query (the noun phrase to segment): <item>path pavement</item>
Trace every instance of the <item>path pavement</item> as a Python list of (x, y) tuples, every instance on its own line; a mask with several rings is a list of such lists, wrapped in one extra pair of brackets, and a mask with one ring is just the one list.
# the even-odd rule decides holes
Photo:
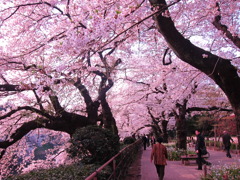
[[(204, 171), (196, 170), (197, 166), (196, 161), (190, 161), (190, 165), (185, 166), (180, 162), (182, 161), (167, 161), (167, 165), (168, 164), (165, 168), (165, 175), (164, 180), (199, 180), (201, 176), (203, 176)], [(143, 151), (141, 159), (141, 180), (158, 180), (157, 174), (156, 171), (154, 164), (150, 162), (151, 147), (148, 147), (147, 149)], [(227, 158), (225, 152), (221, 151), (208, 150), (210, 154), (210, 158), (208, 158), (208, 161), (211, 162), (213, 167), (215, 166), (227, 164), (236, 164), (240, 166), (240, 155), (234, 154), (232, 154), (232, 158)], [(210, 166), (207, 166), (207, 171), (209, 171)]]

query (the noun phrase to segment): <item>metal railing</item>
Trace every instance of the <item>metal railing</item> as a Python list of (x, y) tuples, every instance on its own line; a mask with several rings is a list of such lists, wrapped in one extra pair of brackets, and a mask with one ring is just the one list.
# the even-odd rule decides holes
[(107, 179), (110, 180), (119, 180), (121, 177), (121, 179), (125, 176), (128, 169), (130, 165), (133, 161), (138, 152), (141, 148), (142, 142), (142, 140), (140, 139), (122, 149), (119, 153), (114, 156), (89, 176), (84, 180), (97, 180), (98, 178), (98, 176), (103, 169), (110, 166), (111, 168), (112, 166), (112, 172)]

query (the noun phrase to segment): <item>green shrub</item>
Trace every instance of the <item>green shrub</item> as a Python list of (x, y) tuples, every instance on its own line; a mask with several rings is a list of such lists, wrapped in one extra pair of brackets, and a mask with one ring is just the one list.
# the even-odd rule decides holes
[[(63, 166), (57, 167), (59, 168), (46, 169), (36, 170), (32, 171), (29, 173), (17, 176), (12, 176), (7, 178), (7, 180), (55, 180), (80, 179), (84, 179), (87, 177), (96, 170), (99, 166), (98, 166), (94, 164), (89, 165), (73, 164), (74, 165)], [(98, 175), (98, 179), (102, 180), (107, 178), (111, 173), (112, 171), (110, 167), (106, 167), (108, 168), (104, 168)]]
[(130, 136), (129, 137), (125, 137), (123, 141), (124, 144), (131, 144), (135, 142), (135, 138), (134, 138)]
[(118, 153), (120, 144), (119, 143), (119, 138), (118, 136), (113, 134), (110, 130), (101, 128), (102, 127), (96, 126), (88, 126), (77, 130), (76, 131), (73, 135), (70, 141), (71, 142), (71, 146), (67, 149), (67, 151), (71, 157), (78, 157), (84, 163), (97, 163), (102, 164), (104, 163), (116, 154)]

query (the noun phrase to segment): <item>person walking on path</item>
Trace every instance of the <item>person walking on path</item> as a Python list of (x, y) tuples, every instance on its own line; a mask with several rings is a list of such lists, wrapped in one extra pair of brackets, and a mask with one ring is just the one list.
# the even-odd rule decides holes
[(167, 152), (167, 150), (165, 146), (161, 144), (163, 142), (163, 138), (162, 137), (158, 137), (160, 138), (157, 138), (157, 143), (153, 145), (152, 151), (151, 154), (150, 162), (152, 163), (153, 159), (154, 161), (154, 162), (157, 172), (159, 179), (159, 180), (163, 180), (165, 172), (165, 165), (167, 165), (167, 163), (166, 161), (168, 157)]
[(230, 140), (231, 141), (234, 142), (230, 135), (229, 135), (227, 131), (223, 131), (222, 142), (223, 140), (224, 147), (226, 151), (227, 154), (225, 155), (230, 158), (231, 158), (230, 150), (231, 144)]
[(146, 150), (147, 142), (147, 136), (146, 138), (145, 133), (142, 137), (142, 139), (144, 150)]
[(151, 143), (151, 147), (153, 147), (153, 146), (156, 142), (156, 140), (154, 136), (151, 136), (151, 140), (150, 138)]
[(206, 161), (202, 156), (202, 149), (205, 148), (206, 148), (205, 145), (204, 137), (201, 135), (201, 131), (199, 130), (195, 130), (195, 133), (197, 137), (196, 145), (195, 146), (195, 150), (197, 154), (197, 162), (198, 166), (197, 170), (202, 170), (202, 164), (211, 165), (211, 163)]

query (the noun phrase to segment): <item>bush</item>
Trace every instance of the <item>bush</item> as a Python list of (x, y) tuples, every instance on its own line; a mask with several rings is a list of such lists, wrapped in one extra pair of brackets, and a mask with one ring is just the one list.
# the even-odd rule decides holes
[[(23, 174), (21, 175), (8, 177), (7, 180), (53, 180), (57, 180), (76, 179), (84, 179), (87, 177), (96, 170), (99, 166), (93, 164), (89, 165), (88, 165), (72, 164), (74, 165), (63, 166), (57, 167), (59, 168), (47, 169), (36, 170), (29, 172), (31, 173)], [(98, 175), (98, 179), (102, 180), (107, 178), (111, 173), (112, 171), (110, 167), (108, 168), (104, 168)]]
[(77, 157), (84, 163), (97, 163), (101, 164), (104, 163), (116, 154), (118, 153), (120, 145), (119, 142), (119, 138), (118, 136), (113, 134), (110, 130), (101, 128), (102, 127), (96, 126), (88, 126), (77, 130), (76, 131), (73, 135), (70, 141), (71, 142), (71, 146), (69, 147), (67, 151), (72, 158)]
[(125, 137), (123, 141), (124, 144), (131, 144), (135, 142), (136, 140), (136, 139), (130, 136), (129, 137)]

